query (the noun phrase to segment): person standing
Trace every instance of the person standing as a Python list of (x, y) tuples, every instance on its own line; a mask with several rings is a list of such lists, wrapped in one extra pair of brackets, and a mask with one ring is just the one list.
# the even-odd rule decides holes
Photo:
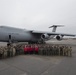
[(3, 58), (7, 58), (7, 50), (8, 50), (6, 46), (5, 46), (3, 50), (4, 51), (3, 56)]
[(70, 56), (71, 58), (72, 54), (72, 47), (69, 47), (68, 50), (68, 56)]
[(35, 45), (35, 54), (38, 54), (39, 49), (38, 45)]
[(15, 56), (16, 54), (16, 50), (14, 46), (12, 48), (12, 56)]
[(0, 47), (0, 59), (2, 59), (3, 53), (3, 49), (4, 48)]

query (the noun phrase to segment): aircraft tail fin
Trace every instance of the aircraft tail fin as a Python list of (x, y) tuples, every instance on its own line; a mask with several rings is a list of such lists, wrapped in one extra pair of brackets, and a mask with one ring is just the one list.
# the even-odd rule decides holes
[(48, 28), (53, 28), (52, 32), (56, 32), (56, 28), (59, 27), (63, 27), (65, 25), (53, 25)]

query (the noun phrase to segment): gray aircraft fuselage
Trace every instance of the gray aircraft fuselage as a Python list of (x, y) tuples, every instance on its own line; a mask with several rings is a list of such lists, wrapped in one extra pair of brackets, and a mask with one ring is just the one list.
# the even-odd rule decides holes
[(43, 43), (46, 41), (44, 40), (49, 40), (55, 37), (56, 35), (56, 39), (60, 41), (61, 40), (63, 39), (63, 36), (74, 36), (72, 37), (76, 36), (76, 35), (72, 34), (56, 33), (56, 28), (61, 26), (57, 25), (54, 25), (50, 27), (54, 27), (53, 28), (52, 32), (45, 32), (32, 30), (28, 30), (11, 27), (5, 26), (0, 26), (0, 41), (5, 42), (11, 43), (16, 42), (23, 42), (36, 43)]
[(7, 42), (9, 41), (9, 35), (11, 35), (11, 41), (14, 42), (31, 42), (29, 41), (34, 42), (35, 42), (39, 40), (39, 37), (35, 37), (35, 35), (34, 35), (29, 31), (22, 29), (15, 28), (2, 26), (0, 28), (0, 41)]

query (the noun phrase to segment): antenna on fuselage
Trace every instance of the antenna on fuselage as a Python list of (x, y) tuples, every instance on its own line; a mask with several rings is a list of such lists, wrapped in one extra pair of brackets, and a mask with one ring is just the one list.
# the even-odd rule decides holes
[(59, 27), (63, 27), (65, 25), (53, 25), (48, 28), (53, 28), (52, 32), (56, 32), (56, 28)]

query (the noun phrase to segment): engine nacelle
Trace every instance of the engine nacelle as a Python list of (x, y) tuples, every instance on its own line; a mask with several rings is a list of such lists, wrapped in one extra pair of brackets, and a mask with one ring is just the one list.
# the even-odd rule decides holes
[(47, 34), (42, 34), (41, 37), (43, 39), (49, 39), (51, 37)]
[(63, 36), (59, 35), (58, 36), (57, 34), (56, 39), (60, 41), (61, 40), (63, 39)]

